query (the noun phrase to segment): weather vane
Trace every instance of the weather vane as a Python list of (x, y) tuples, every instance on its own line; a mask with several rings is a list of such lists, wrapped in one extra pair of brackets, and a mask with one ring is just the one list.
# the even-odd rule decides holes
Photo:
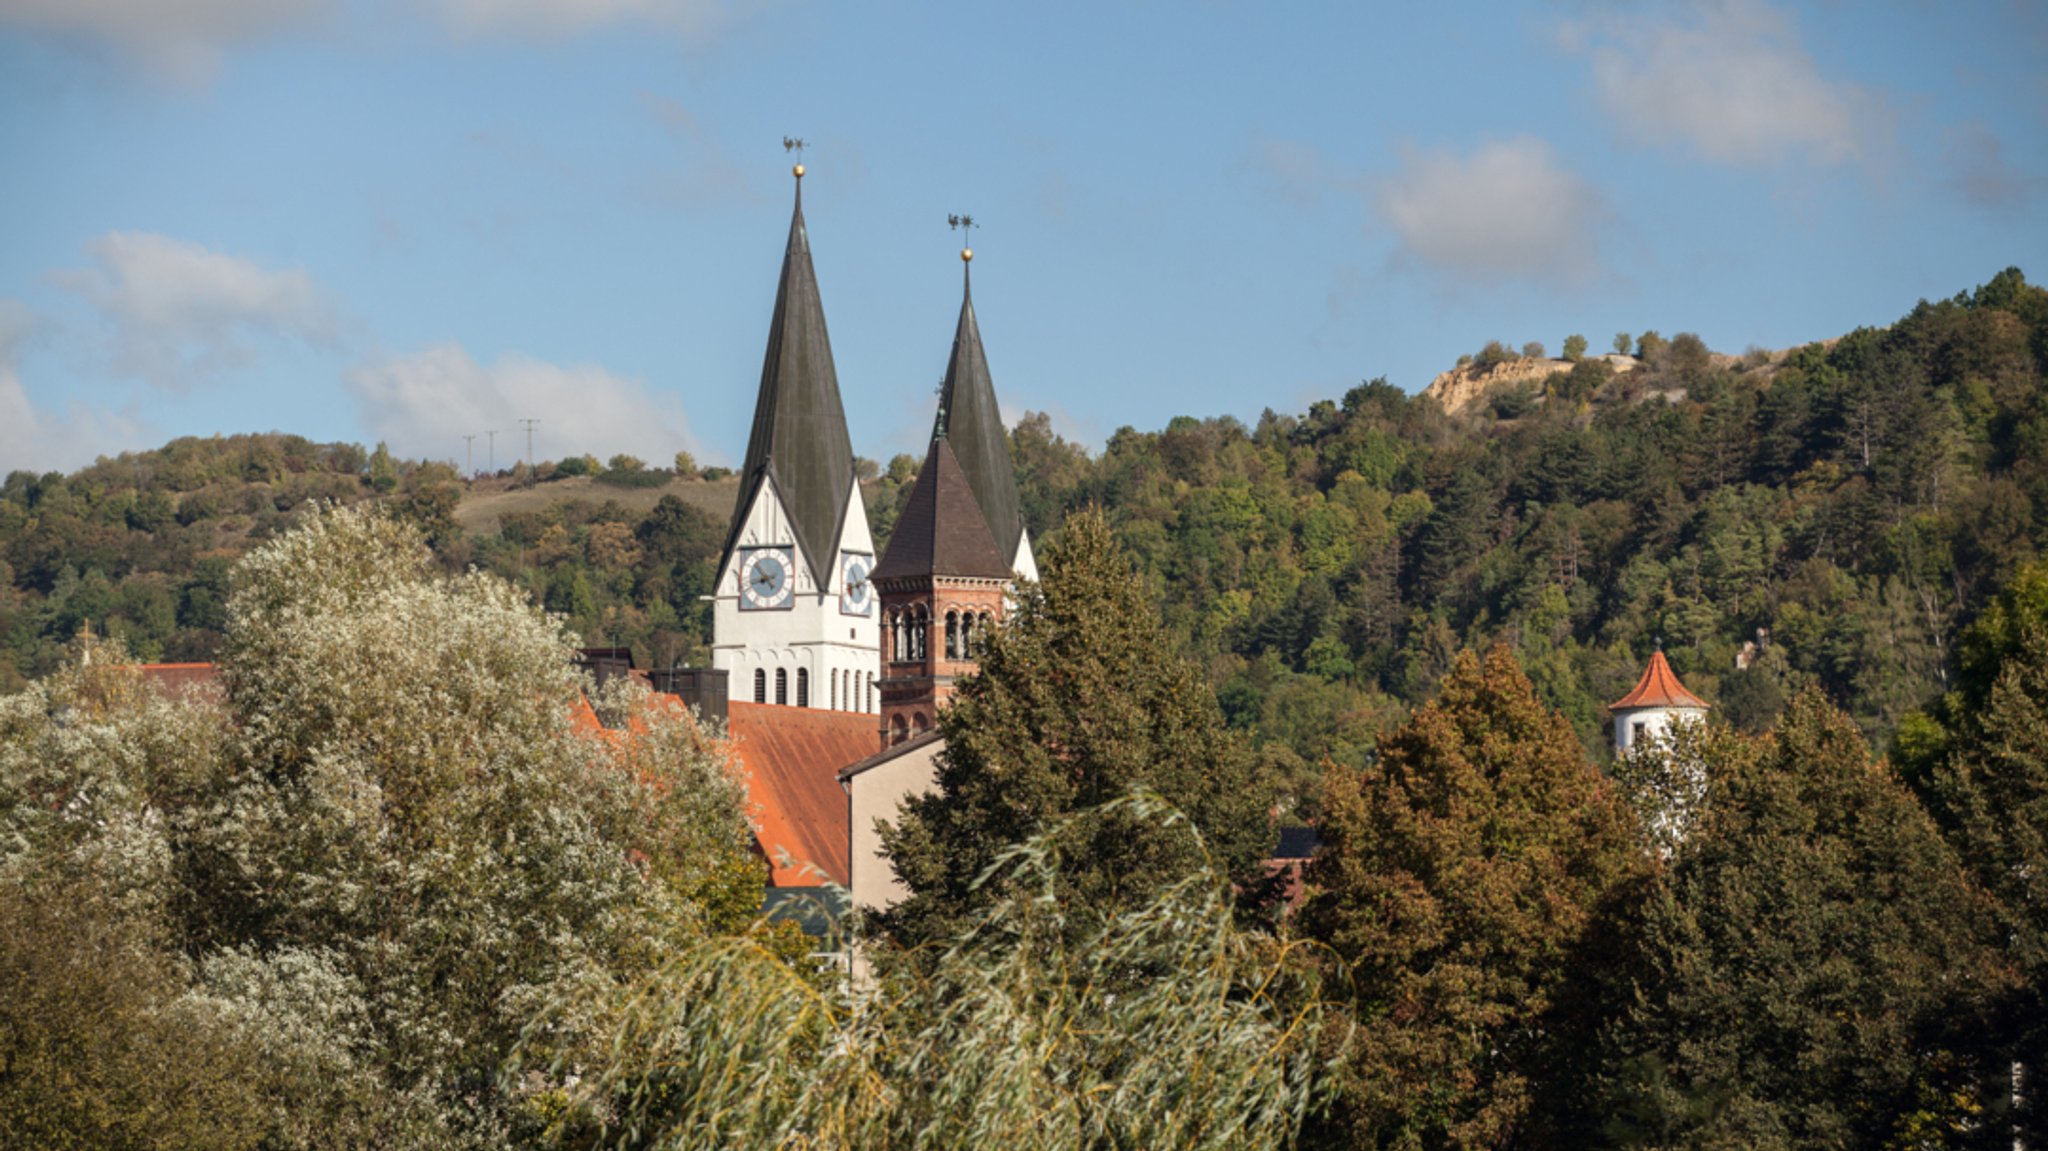
[(802, 163), (803, 150), (806, 146), (806, 141), (800, 138), (785, 136), (782, 141), (786, 153), (795, 152), (797, 162), (792, 169), (794, 175), (800, 180), (806, 172)]
[[(961, 214), (948, 214), (949, 230), (961, 230), (963, 234), (978, 226), (971, 215)], [(973, 254), (971, 244), (964, 244), (961, 255), (963, 262), (971, 261)]]

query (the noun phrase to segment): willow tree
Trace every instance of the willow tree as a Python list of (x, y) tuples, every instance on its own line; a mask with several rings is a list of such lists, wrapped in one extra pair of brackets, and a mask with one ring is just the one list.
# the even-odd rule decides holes
[[(583, 1063), (550, 1135), (582, 1145), (685, 1148), (997, 1147), (1021, 1151), (1152, 1147), (1225, 1150), (1291, 1147), (1324, 1086), (1318, 1052), (1326, 1020), (1314, 987), (1300, 979), (1304, 964), (1270, 938), (1237, 930), (1228, 884), (1214, 869), (1200, 865), (1113, 909), (1065, 901), (1068, 832), (1108, 818), (1198, 843), (1184, 816), (1142, 793), (1048, 822), (1038, 835), (997, 855), (988, 877), (989, 900), (963, 914), (960, 933), (918, 963), (883, 963), (876, 978), (849, 996), (826, 991), (749, 938), (710, 939), (617, 993), (592, 989), (608, 1006), (565, 1011), (618, 1019), (597, 1061)], [(548, 1067), (561, 1079), (570, 1064), (559, 1059)]]

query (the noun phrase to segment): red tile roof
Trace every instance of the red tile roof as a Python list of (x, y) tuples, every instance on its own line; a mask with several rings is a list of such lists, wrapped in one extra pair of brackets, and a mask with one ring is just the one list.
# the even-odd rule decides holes
[(1708, 709), (1709, 705), (1684, 687), (1673, 672), (1663, 653), (1661, 650), (1654, 652), (1638, 684), (1628, 695), (1609, 705), (1610, 712), (1641, 708), (1670, 707)]
[(215, 665), (208, 663), (149, 663), (135, 666), (149, 685), (165, 695), (182, 695), (194, 692), (217, 692), (222, 689)]
[(848, 800), (837, 779), (839, 770), (872, 754), (880, 731), (872, 714), (738, 702), (729, 704), (729, 729), (737, 756), (748, 771), (750, 797), (757, 809), (759, 843), (771, 866), (772, 887), (817, 886), (823, 877), (843, 886), (850, 882)]

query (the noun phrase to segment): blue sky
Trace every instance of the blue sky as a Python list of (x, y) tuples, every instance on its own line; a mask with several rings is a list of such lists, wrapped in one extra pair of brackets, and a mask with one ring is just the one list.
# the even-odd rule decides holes
[(883, 461), (923, 440), (959, 303), (959, 244), (946, 215), (972, 213), (976, 307), (1004, 407), (1051, 412), (1059, 429), (1096, 447), (1121, 424), (1156, 429), (1173, 416), (1291, 412), (1380, 374), (1411, 391), (1490, 338), (1557, 346), (1573, 331), (1604, 348), (1618, 330), (1698, 331), (1717, 350), (1784, 346), (1891, 319), (2014, 265), (2048, 276), (2048, 7), (2016, 0), (1395, 5), (1116, 2), (1020, 5), (839, 4), (787, 0), (0, 0), (0, 470), (65, 468), (181, 435), (281, 429), (321, 440), (387, 441), (400, 454), (485, 463), (492, 428), (500, 466), (524, 452), (520, 418), (537, 418), (536, 455), (631, 452), (663, 464), (678, 447), (726, 464), (742, 456), (792, 193), (783, 136), (807, 138), (805, 207), (856, 451)]

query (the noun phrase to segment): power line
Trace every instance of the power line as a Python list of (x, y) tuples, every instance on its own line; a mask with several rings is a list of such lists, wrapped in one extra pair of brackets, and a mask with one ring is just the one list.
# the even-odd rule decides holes
[(533, 435), (535, 426), (541, 421), (537, 418), (523, 418), (518, 421), (525, 427), (527, 440), (526, 463), (530, 473), (534, 465), (533, 456)]

